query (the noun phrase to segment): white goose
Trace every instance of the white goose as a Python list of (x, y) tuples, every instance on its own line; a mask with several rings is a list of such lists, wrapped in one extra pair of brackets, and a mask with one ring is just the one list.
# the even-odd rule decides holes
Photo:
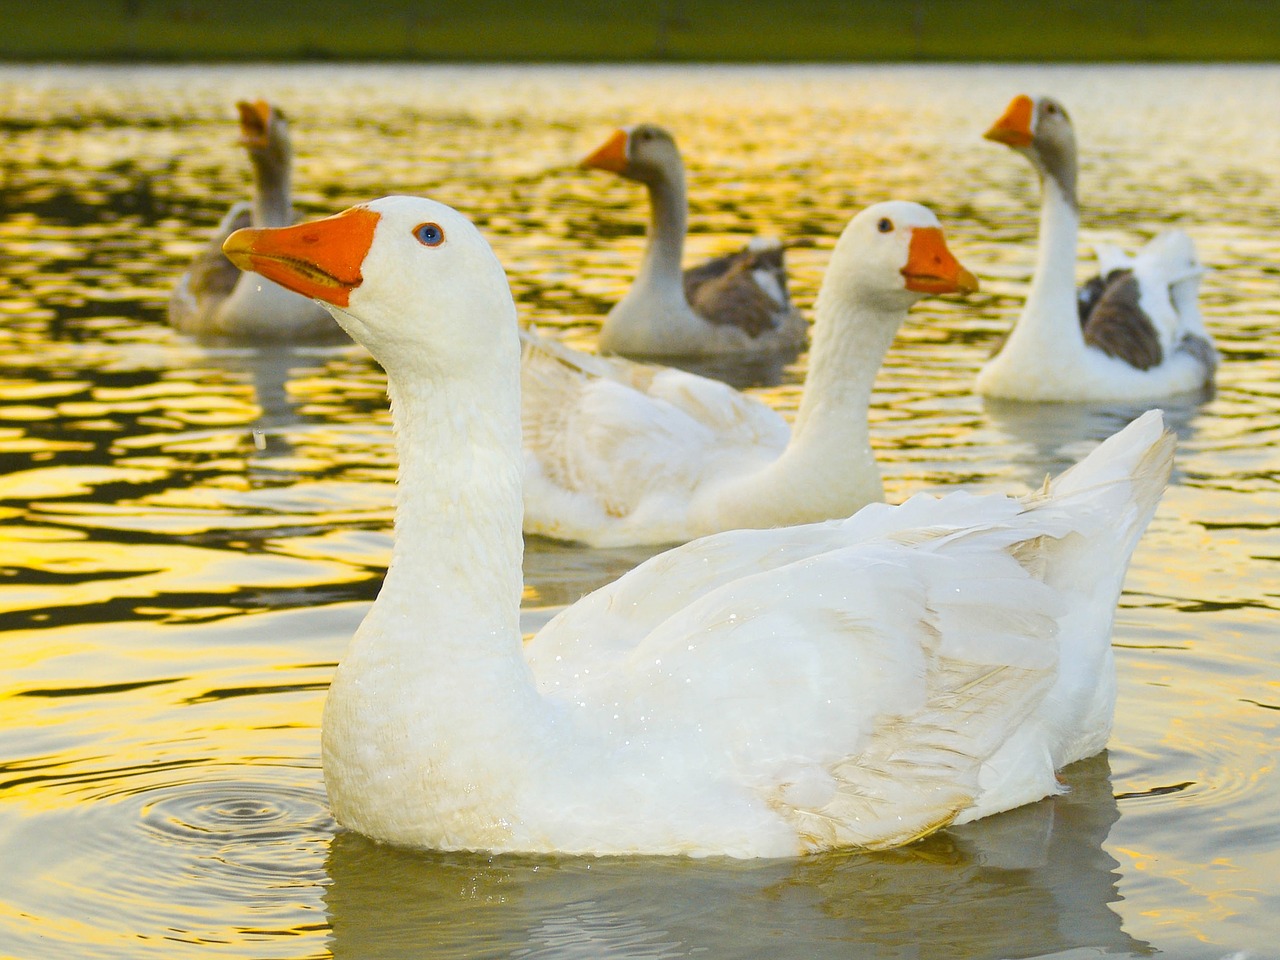
[(1114, 401), (1156, 398), (1201, 389), (1212, 384), (1217, 357), (1197, 305), (1199, 279), (1203, 272), (1190, 237), (1180, 230), (1158, 235), (1133, 259), (1110, 247), (1100, 251), (1101, 274), (1076, 295), (1075, 274), (1079, 210), (1076, 191), (1077, 157), (1073, 126), (1064, 108), (1053, 98), (1017, 96), (985, 136), (1009, 146), (1026, 157), (1040, 173), (1042, 192), (1038, 261), (1023, 313), (1000, 350), (982, 369), (975, 384), (979, 394), (1026, 401)]
[(601, 546), (672, 543), (728, 529), (771, 527), (843, 517), (884, 496), (882, 484), (870, 445), (867, 412), (877, 369), (911, 305), (926, 295), (973, 291), (978, 283), (948, 251), (936, 216), (919, 204), (895, 201), (873, 205), (852, 219), (836, 245), (818, 297), (808, 375), (793, 432), (774, 410), (722, 383), (678, 370), (583, 355), (531, 341), (525, 347), (522, 383), (525, 451), (525, 532)]
[(651, 224), (645, 253), (635, 283), (606, 316), (599, 338), (599, 350), (629, 356), (666, 357), (699, 357), (731, 354), (752, 355), (795, 352), (802, 348), (807, 334), (805, 319), (790, 303), (780, 242), (758, 237), (744, 249), (683, 272), (681, 267), (688, 215), (684, 165), (671, 133), (651, 123), (620, 129), (583, 161), (583, 166), (606, 170), (645, 184), (649, 192)]
[(222, 244), (233, 231), (246, 226), (277, 227), (294, 223), (290, 186), (292, 155), (287, 121), (281, 112), (263, 100), (237, 102), (240, 119), (240, 144), (245, 147), (253, 167), (253, 200), (234, 204), (215, 229), (208, 243), (197, 253), (187, 271), (178, 279), (168, 304), (169, 323), (180, 331), (198, 336), (283, 341), (345, 340), (345, 336), (323, 307), (261, 277), (243, 274), (223, 255)]
[(845, 520), (789, 528), (721, 533), (662, 554), (563, 611), (525, 646), (520, 634), (521, 556), (520, 350), (515, 309), (502, 267), (474, 225), (451, 208), (420, 198), (389, 197), (307, 225), (236, 232), (225, 246), (234, 261), (328, 304), (335, 317), (386, 369), (400, 464), (394, 552), (383, 586), (335, 674), (323, 715), (322, 758), (330, 802), (338, 822), (382, 841), (421, 847), (498, 851), (783, 856), (843, 846), (886, 847), (1061, 791), (1054, 769), (1103, 748), (1116, 694), (1109, 632), (1127, 561), (1167, 481), (1174, 442), (1153, 410), (1034, 496), (918, 496), (897, 507), (874, 505)]

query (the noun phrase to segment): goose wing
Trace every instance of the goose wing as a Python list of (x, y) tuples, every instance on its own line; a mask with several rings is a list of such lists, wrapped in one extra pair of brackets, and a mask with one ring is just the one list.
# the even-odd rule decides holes
[(198, 317), (229, 296), (242, 276), (240, 269), (230, 262), (222, 250), (222, 243), (236, 230), (251, 226), (251, 203), (239, 202), (232, 206), (214, 229), (208, 241), (195, 254), (185, 273), (180, 277), (171, 294), (168, 309), (171, 323), (180, 329), (184, 328), (191, 319)]
[(1083, 321), (1083, 332), (1086, 343), (1126, 362), (1137, 369), (1145, 370), (1160, 364), (1165, 354), (1159, 332), (1144, 306), (1152, 299), (1151, 293), (1145, 293), (1134, 270), (1116, 270), (1104, 279), (1102, 288)]
[[(883, 510), (865, 519), (774, 531), (738, 531), (707, 539), (651, 562), (553, 620), (530, 645), (530, 661), (543, 692), (596, 716), (596, 722), (640, 725), (626, 734), (679, 745), (689, 724), (698, 727), (700, 755), (689, 762), (739, 777), (769, 806), (795, 825), (804, 850), (849, 845), (876, 847), (903, 844), (949, 823), (978, 797), (981, 766), (1012, 736), (1041, 702), (1057, 676), (1057, 621), (1064, 599), (1037, 577), (1029, 543), (1045, 531), (1018, 528), (1018, 501), (960, 495), (947, 501), (921, 500), (905, 510), (926, 524), (889, 522)], [(1053, 765), (1042, 755), (1037, 776), (1042, 794), (1053, 791)], [(975, 510), (986, 518), (957, 529), (946, 515), (966, 515), (973, 522)], [(628, 716), (611, 721), (617, 703), (628, 703)], [(868, 540), (851, 533), (860, 525)], [(582, 637), (596, 638), (584, 651)]]
[(759, 238), (735, 253), (719, 257), (684, 272), (684, 283), (686, 298), (695, 311), (713, 324), (738, 326), (752, 338), (781, 327), (793, 312), (788, 290), (783, 245), (775, 239)]
[[(777, 412), (725, 384), (675, 369), (580, 353), (526, 332), (522, 366), (522, 420), (526, 465), (526, 530), (591, 540), (590, 530), (631, 515), (644, 506), (678, 512), (693, 490), (717, 470), (758, 465), (776, 457), (786, 445), (790, 430)], [(555, 529), (541, 529), (547, 518), (554, 518)]]
[(1106, 736), (1115, 684), (1109, 654), (1112, 617), (1128, 559), (1168, 479), (1174, 444), (1158, 412), (1152, 410), (1039, 493), (1026, 498), (955, 493), (939, 499), (920, 495), (897, 507), (873, 505), (846, 520), (771, 530), (739, 530), (704, 538), (653, 559), (557, 615), (528, 644), (529, 662), (541, 691), (626, 742), (638, 737), (702, 768), (741, 778), (766, 804), (794, 824), (806, 850), (840, 845), (887, 846), (910, 841), (978, 808), (984, 815), (1056, 792), (1055, 769)]

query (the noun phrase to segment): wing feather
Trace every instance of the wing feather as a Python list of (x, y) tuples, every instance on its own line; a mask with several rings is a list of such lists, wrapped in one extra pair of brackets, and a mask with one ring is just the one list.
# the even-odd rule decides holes
[(576, 535), (584, 539), (592, 530), (626, 517), (655, 524), (666, 512), (679, 521), (694, 489), (717, 472), (755, 467), (776, 457), (786, 445), (790, 430), (777, 412), (721, 382), (673, 369), (579, 353), (526, 333), (522, 369), (522, 409), (526, 470), (526, 531)]
[(917, 496), (898, 507), (874, 505), (846, 520), (773, 530), (740, 530), (705, 538), (655, 558), (561, 613), (529, 642), (529, 663), (541, 692), (584, 726), (661, 761), (663, 781), (735, 784), (794, 829), (800, 851), (851, 845), (878, 847), (900, 845), (954, 821), (970, 819), (1056, 793), (1055, 768), (1100, 749), (1109, 728), (1114, 692), (1109, 629), (1127, 562), (1168, 478), (1174, 442), (1152, 410), (1038, 493), (1022, 499), (959, 493), (940, 498)]
[(201, 319), (204, 314), (231, 294), (241, 276), (241, 271), (222, 253), (222, 244), (235, 230), (251, 226), (251, 205), (247, 202), (241, 202), (232, 206), (214, 229), (206, 243), (197, 251), (187, 269), (177, 282), (171, 295), (168, 308), (170, 322), (181, 330)]
[[(981, 765), (1035, 708), (1053, 681), (1057, 667), (1056, 620), (1061, 598), (1023, 567), (1013, 547), (1026, 534), (994, 528), (980, 541), (944, 529), (923, 548), (885, 537), (853, 547), (833, 547), (841, 523), (809, 526), (810, 543), (788, 544), (779, 531), (737, 532), (771, 541), (780, 554), (764, 548), (729, 574), (694, 582), (690, 570), (655, 569), (652, 561), (643, 580), (653, 588), (659, 575), (675, 599), (656, 626), (627, 630), (629, 589), (600, 591), (590, 599), (604, 601), (612, 620), (595, 626), (600, 646), (568, 652), (554, 642), (561, 625), (553, 620), (529, 648), (536, 678), (550, 697), (571, 689), (578, 708), (607, 716), (624, 694), (647, 723), (630, 737), (679, 739), (682, 730), (663, 719), (698, 716), (707, 754), (700, 761), (753, 772), (761, 800), (794, 824), (809, 849), (841, 845), (897, 845), (951, 822), (977, 796)], [(562, 616), (569, 636), (581, 603)], [(805, 605), (777, 604), (777, 598), (802, 594)], [(651, 591), (645, 620), (660, 617)], [(707, 555), (696, 550), (687, 560), (696, 567)], [(572, 675), (559, 672), (572, 661)]]

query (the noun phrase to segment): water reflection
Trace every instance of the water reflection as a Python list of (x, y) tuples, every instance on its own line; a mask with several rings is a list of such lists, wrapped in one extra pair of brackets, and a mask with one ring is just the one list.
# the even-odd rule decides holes
[(1066, 771), (1070, 794), (953, 831), (907, 849), (877, 855), (853, 854), (768, 862), (496, 857), (399, 851), (344, 832), (334, 838), (326, 865), (331, 882), (325, 892), (334, 958), (487, 957), (623, 958), (734, 957), (1031, 957), (1079, 949), (1134, 956), (1156, 952), (1126, 933), (1115, 910), (1117, 863), (1102, 847), (1117, 816), (1105, 753)]
[(530, 536), (526, 541), (524, 564), (525, 606), (551, 607), (568, 605), (587, 593), (614, 580), (665, 548), (644, 546), (598, 550), (586, 550), (577, 545)]
[(777, 386), (787, 380), (803, 383), (803, 369), (796, 366), (797, 354), (780, 354), (762, 357), (740, 358), (657, 358), (654, 362), (671, 366), (676, 366), (705, 377), (721, 380), (739, 389), (762, 386), (767, 387)]
[(1193, 436), (1195, 421), (1208, 397), (1205, 393), (1163, 398), (1157, 402), (1056, 404), (1050, 403), (1021, 403), (993, 398), (982, 398), (984, 416), (1008, 444), (1006, 458), (1015, 468), (1022, 482), (1033, 488), (1048, 475), (1056, 475), (1076, 462), (1095, 445), (1124, 427), (1149, 409), (1158, 406), (1164, 413), (1166, 427), (1174, 432), (1181, 444)]

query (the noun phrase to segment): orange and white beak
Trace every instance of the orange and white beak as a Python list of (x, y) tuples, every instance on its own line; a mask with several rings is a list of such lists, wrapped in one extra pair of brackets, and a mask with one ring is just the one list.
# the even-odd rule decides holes
[(250, 101), (238, 101), (236, 105), (240, 115), (240, 131), (239, 144), (243, 146), (262, 149), (268, 145), (269, 140), (268, 136), (272, 118), (272, 107), (264, 100)]
[(977, 279), (955, 259), (947, 247), (941, 229), (934, 227), (915, 227), (912, 231), (907, 263), (902, 269), (906, 289), (926, 294), (971, 293), (977, 291), (979, 286)]
[(627, 154), (629, 135), (625, 129), (619, 129), (614, 132), (608, 140), (581, 162), (581, 167), (600, 169), (620, 174), (624, 172), (628, 165), (628, 158)]
[(985, 138), (1017, 148), (1030, 147), (1034, 137), (1032, 126), (1034, 107), (1033, 101), (1027, 95), (1018, 95), (1011, 101), (1003, 114), (984, 135)]
[(353, 207), (339, 214), (320, 220), (282, 228), (248, 228), (235, 231), (225, 241), (222, 248), (227, 257), (242, 270), (255, 272), (301, 295), (342, 307), (348, 306), (350, 293), (363, 282), (361, 269), (373, 240), (380, 214), (363, 207)]

